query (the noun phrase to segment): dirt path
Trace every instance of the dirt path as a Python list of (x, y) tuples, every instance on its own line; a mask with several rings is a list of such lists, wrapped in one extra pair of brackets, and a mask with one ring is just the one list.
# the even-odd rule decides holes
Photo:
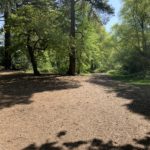
[(141, 149), (150, 150), (150, 87), (137, 87), (126, 85), (116, 81), (113, 81), (106, 76), (98, 75), (86, 77), (85, 76), (69, 77), (63, 77), (46, 75), (38, 77), (33, 77), (32, 75), (16, 74), (1, 74), (0, 75), (0, 150), (110, 150), (136, 150)]

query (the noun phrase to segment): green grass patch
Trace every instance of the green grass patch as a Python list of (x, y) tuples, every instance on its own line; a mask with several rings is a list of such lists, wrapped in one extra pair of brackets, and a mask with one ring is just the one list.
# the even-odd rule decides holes
[(107, 74), (111, 77), (113, 78), (111, 79), (117, 80), (128, 83), (134, 85), (150, 85), (150, 75), (145, 75), (141, 73), (135, 74), (124, 74), (121, 72), (113, 70), (114, 71), (109, 71)]

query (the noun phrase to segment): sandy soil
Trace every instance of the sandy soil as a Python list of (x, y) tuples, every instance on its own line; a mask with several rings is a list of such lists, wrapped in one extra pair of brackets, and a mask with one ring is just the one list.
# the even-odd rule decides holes
[(64, 76), (44, 75), (37, 77), (31, 75), (23, 74), (0, 73), (0, 150), (110, 150), (150, 150), (150, 86), (131, 86), (112, 80), (104, 75), (83, 76), (71, 77)]

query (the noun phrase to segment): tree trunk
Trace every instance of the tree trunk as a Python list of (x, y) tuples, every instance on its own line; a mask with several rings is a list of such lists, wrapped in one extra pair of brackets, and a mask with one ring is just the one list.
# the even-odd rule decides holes
[(5, 52), (4, 61), (5, 69), (7, 70), (11, 69), (11, 56), (10, 51), (11, 41), (11, 37), (10, 28), (8, 24), (9, 13), (7, 10), (4, 14), (5, 23), (4, 27), (5, 31), (5, 36), (4, 34), (5, 38)]
[(27, 43), (27, 47), (29, 54), (32, 66), (34, 73), (34, 75), (38, 76), (39, 75), (40, 75), (39, 71), (38, 71), (36, 58), (35, 58), (33, 49), (30, 45), (29, 43), (30, 39), (30, 36), (28, 36)]
[(76, 71), (76, 50), (74, 40), (75, 42), (75, 2), (74, 0), (70, 0), (71, 10), (70, 9), (71, 15), (71, 21), (70, 32), (71, 46), (69, 57), (69, 67), (68, 74), (71, 75), (75, 75)]
[(146, 44), (145, 31), (144, 23), (143, 19), (141, 23), (142, 35), (142, 45), (143, 51), (145, 54), (146, 48)]
[(91, 59), (91, 64), (90, 71), (93, 73), (95, 69), (94, 61), (92, 60)]

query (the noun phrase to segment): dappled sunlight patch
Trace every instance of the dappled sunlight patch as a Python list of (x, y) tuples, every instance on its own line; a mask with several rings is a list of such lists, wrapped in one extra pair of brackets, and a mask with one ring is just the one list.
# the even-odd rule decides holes
[(119, 81), (114, 80), (109, 76), (102, 74), (96, 74), (87, 81), (93, 84), (95, 84), (101, 87), (105, 87), (107, 88), (106, 91), (112, 93), (112, 92), (116, 94), (116, 96), (122, 99), (123, 100), (130, 100), (130, 102), (125, 105), (131, 112), (137, 113), (141, 115), (145, 116), (146, 119), (150, 119), (150, 91), (150, 86), (135, 85), (137, 86), (132, 85)]

